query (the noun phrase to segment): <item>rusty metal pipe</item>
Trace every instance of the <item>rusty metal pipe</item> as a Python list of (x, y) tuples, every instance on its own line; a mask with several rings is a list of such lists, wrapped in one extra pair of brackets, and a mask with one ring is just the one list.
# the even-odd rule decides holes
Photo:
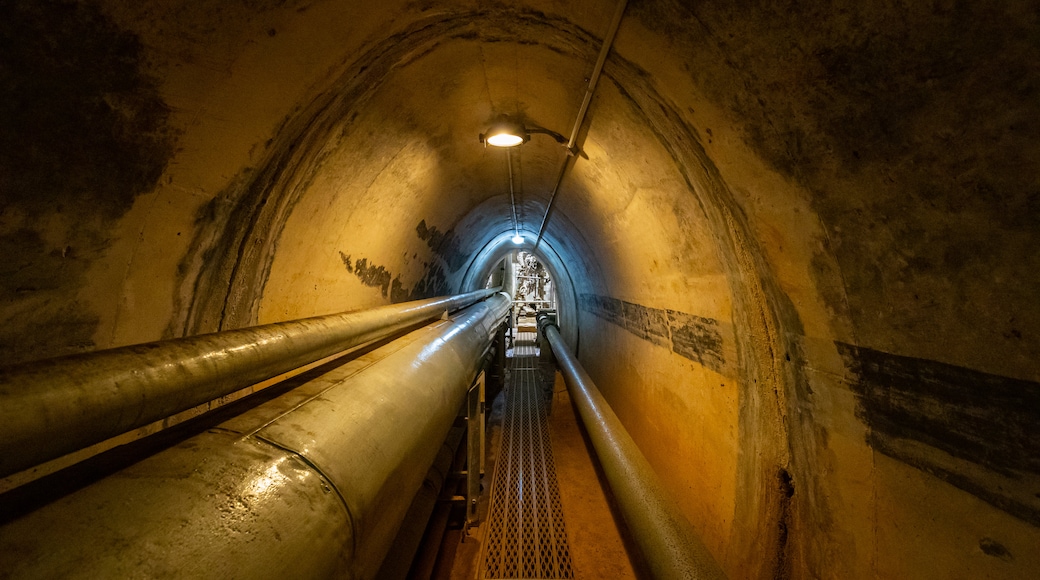
[(363, 311), (335, 314), (179, 339), (150, 343), (29, 363), (0, 370), (0, 478), (145, 425), (350, 348), (375, 340), (474, 303), (496, 293), (497, 288), (382, 307)]
[(0, 569), (4, 578), (127, 578), (150, 577), (219, 578), (373, 578), (458, 413), (496, 331), (508, 312), (509, 298), (502, 293), (445, 320), (423, 327), (236, 417), (0, 527)]
[(612, 491), (635, 541), (645, 558), (655, 579), (724, 579), (725, 575), (714, 558), (700, 540), (691, 524), (680, 515), (677, 505), (663, 487), (653, 469), (598, 389), (563, 341), (556, 325), (543, 314), (538, 317), (539, 328), (550, 345), (582, 419)]

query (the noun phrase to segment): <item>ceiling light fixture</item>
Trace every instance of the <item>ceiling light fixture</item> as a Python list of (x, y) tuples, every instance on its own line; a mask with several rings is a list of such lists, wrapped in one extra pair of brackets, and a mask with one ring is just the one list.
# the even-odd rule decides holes
[(499, 115), (492, 123), (487, 132), (478, 135), (479, 140), (485, 147), (489, 145), (496, 147), (509, 149), (523, 144), (530, 140), (532, 134), (545, 134), (567, 149), (570, 156), (579, 155), (587, 159), (587, 155), (576, 146), (569, 145), (566, 137), (554, 131), (536, 126), (528, 126), (505, 115)]
[(480, 142), (486, 145), (505, 148), (518, 146), (529, 140), (530, 136), (524, 125), (504, 115), (499, 115), (489, 128), (487, 132), (479, 135)]
[(485, 147), (489, 145), (506, 149), (510, 194), (510, 203), (514, 233), (511, 240), (514, 245), (521, 245), (525, 243), (525, 238), (521, 235), (517, 212), (514, 185), (512, 155), (512, 149), (527, 142), (532, 134), (544, 134), (549, 136), (557, 142), (567, 148), (569, 156), (580, 155), (587, 158), (577, 147), (568, 147), (566, 138), (560, 134), (545, 128), (539, 127), (528, 128), (522, 123), (504, 114), (497, 116), (490, 126), (487, 132), (479, 134), (479, 140)]

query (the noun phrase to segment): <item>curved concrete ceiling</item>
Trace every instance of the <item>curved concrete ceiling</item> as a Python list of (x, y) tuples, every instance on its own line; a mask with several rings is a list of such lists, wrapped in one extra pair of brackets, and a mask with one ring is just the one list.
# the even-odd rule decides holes
[[(914, 4), (839, 2), (816, 6), (641, 0), (628, 6), (578, 140), (582, 153), (566, 172), (539, 253), (564, 283), (567, 336), (715, 554), (735, 578), (811, 569), (840, 577), (942, 575), (950, 566), (971, 577), (1036, 569), (1038, 448), (1019, 432), (1035, 424), (1040, 354), (1040, 252), (1036, 251), (1040, 218), (1040, 18), (1031, 2)], [(513, 227), (506, 153), (480, 144), (477, 137), (501, 113), (565, 135), (571, 130), (615, 4), (607, 0), (494, 2), (278, 0), (129, 2), (14, 3), (0, 27), (11, 64), (5, 95), (0, 247), (6, 255), (1, 351), (7, 363), (468, 290), (480, 282), (509, 246)], [(512, 155), (517, 218), (531, 246), (567, 152), (553, 138), (537, 134)], [(908, 563), (899, 542), (936, 555), (925, 563)], [(743, 556), (752, 545), (772, 556), (749, 564)]]

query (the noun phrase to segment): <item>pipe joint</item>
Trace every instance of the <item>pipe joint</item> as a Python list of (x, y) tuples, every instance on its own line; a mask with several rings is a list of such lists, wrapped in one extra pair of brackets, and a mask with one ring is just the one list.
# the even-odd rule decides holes
[(544, 335), (546, 334), (546, 330), (550, 327), (554, 328), (559, 333), (559, 327), (555, 320), (545, 312), (539, 312), (536, 316), (536, 320), (539, 331)]

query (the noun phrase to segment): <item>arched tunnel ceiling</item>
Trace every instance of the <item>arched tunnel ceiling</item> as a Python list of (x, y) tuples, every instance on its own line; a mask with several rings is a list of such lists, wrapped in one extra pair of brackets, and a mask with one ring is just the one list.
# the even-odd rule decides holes
[[(633, 0), (627, 8), (577, 142), (582, 150), (565, 175), (539, 251), (560, 279), (581, 359), (732, 577), (781, 577), (794, 566), (838, 577), (919, 575), (997, 577), (990, 564), (1035, 571), (1040, 453), (1033, 438), (1040, 378), (1040, 251), (1040, 16), (1036, 2), (931, 2), (731, 3)], [(0, 7), (2, 118), (0, 137), (0, 281), (0, 357), (10, 363), (469, 290), (512, 245), (507, 155), (476, 140), (496, 115), (508, 114), (565, 135), (570, 131), (616, 4), (608, 0), (495, 2), (264, 0), (16, 2)], [(530, 248), (566, 153), (551, 137), (536, 135), (511, 155), (517, 214)], [(934, 554), (927, 564), (908, 564), (904, 552)], [(750, 547), (776, 557), (759, 562), (742, 557)]]
[[(226, 251), (236, 261), (230, 301), (209, 307), (208, 321), (219, 307), (226, 327), (260, 319), (258, 295), (244, 306), (235, 286), (263, 287), (271, 319), (296, 316), (316, 306), (291, 298), (279, 304), (279, 296), (295, 296), (290, 287), (300, 283), (323, 287), (330, 260), (336, 269), (353, 269), (361, 283), (378, 287), (382, 296), (396, 300), (457, 290), (461, 272), (478, 249), (499, 233), (512, 229), (507, 156), (501, 150), (485, 150), (475, 138), (497, 114), (510, 114), (533, 126), (566, 128), (572, 122), (583, 94), (583, 80), (598, 49), (593, 37), (572, 23), (527, 10), (458, 10), (415, 14), (416, 21), (365, 49), (363, 56), (349, 63), (298, 117), (300, 125), (287, 152), (274, 143), (271, 155), (285, 158), (277, 172), (291, 177), (262, 175), (286, 188), (276, 194), (286, 209), (269, 219), (278, 239), (267, 239), (249, 263)], [(566, 153), (554, 140), (539, 137), (513, 153), (517, 228), (536, 233), (545, 204)], [(564, 231), (574, 267), (591, 254), (576, 228)], [(546, 230), (545, 244), (559, 243), (560, 228)], [(419, 252), (400, 251), (418, 245)], [(456, 227), (467, 217), (465, 230)], [(587, 270), (574, 273), (587, 279)]]
[[(726, 249), (742, 227), (775, 281), (797, 303), (802, 324), (897, 351), (913, 343), (921, 355), (1003, 367), (975, 349), (928, 348), (927, 341), (900, 341), (870, 329), (900, 327), (919, 338), (935, 332), (968, 332), (1032, 290), (1014, 282), (1035, 269), (1026, 251), (1035, 217), (1035, 178), (1020, 166), (1037, 147), (1030, 134), (1036, 47), (1027, 41), (1034, 17), (1026, 4), (990, 9), (891, 9), (866, 5), (834, 13), (764, 7), (740, 12), (704, 3), (694, 11), (663, 1), (633, 3), (628, 9), (580, 140), (587, 155), (568, 172), (545, 242), (560, 245), (587, 291), (636, 298), (663, 290), (688, 297), (682, 307), (726, 320), (733, 284), (763, 264), (736, 265)], [(57, 218), (41, 247), (80, 253), (56, 295), (18, 297), (68, 319), (52, 298), (71, 293), (82, 308), (76, 335), (36, 352), (62, 352), (239, 325), (380, 302), (397, 279), (398, 298), (458, 288), (459, 262), (510, 225), (504, 155), (480, 147), (475, 138), (496, 114), (509, 113), (561, 133), (569, 132), (613, 9), (611, 2), (397, 3), (361, 7), (337, 2), (136, 3), (110, 1), (35, 16), (25, 9), (12, 20), (10, 37), (56, 35), (56, 22), (96, 21), (123, 33), (125, 77), (114, 88), (96, 87), (116, 109), (147, 121), (142, 91), (160, 98), (156, 144), (153, 158), (143, 158), (133, 190), (95, 203), (98, 228), (118, 217), (111, 241)], [(536, 230), (564, 153), (550, 138), (537, 135), (516, 154), (517, 209), (523, 230)], [(947, 289), (940, 271), (948, 264), (966, 271), (983, 262), (996, 265), (997, 294), (967, 282), (958, 301), (939, 298)], [(1001, 337), (1038, 321), (1021, 312), (992, 333)], [(1014, 343), (1009, 354), (1028, 375), (1034, 349)], [(16, 231), (37, 209), (7, 212), (6, 231)], [(112, 53), (95, 23), (97, 42), (80, 50)], [(963, 300), (978, 302), (977, 315), (953, 315)], [(995, 108), (1003, 112), (985, 124), (968, 122)], [(878, 237), (876, 214), (896, 223)], [(904, 288), (914, 301), (891, 300), (891, 290)], [(143, 323), (135, 307), (159, 313)], [(347, 255), (352, 268), (359, 280), (344, 279)], [(952, 240), (965, 223), (976, 234)], [(102, 178), (88, 167), (81, 182)], [(298, 301), (299, 287), (309, 287), (308, 300)], [(97, 298), (124, 295), (122, 305)], [(928, 209), (906, 213), (907, 202)], [(164, 160), (162, 146), (177, 152)]]
[[(382, 52), (371, 69), (385, 71), (382, 77), (360, 79), (349, 71), (345, 82), (375, 88), (362, 102), (344, 102), (344, 109), (322, 115), (340, 115), (331, 139), (321, 144), (321, 164), (315, 164), (316, 182), (300, 195), (301, 203), (286, 226), (285, 239), (293, 239), (294, 226), (309, 232), (330, 232), (325, 239), (306, 238), (311, 246), (343, 248), (344, 255), (351, 255), (351, 239), (386, 238), (375, 255), (363, 257), (367, 264), (385, 264), (397, 261), (396, 249), (414, 245), (416, 236), (439, 256), (436, 264), (416, 264), (394, 273), (399, 299), (437, 285), (441, 292), (457, 290), (459, 276), (466, 270), (473, 255), (499, 233), (513, 230), (507, 152), (482, 146), (476, 138), (496, 115), (506, 113), (523, 118), (530, 125), (563, 127), (576, 112), (582, 93), (574, 78), (581, 78), (584, 55), (567, 54), (568, 46), (546, 46), (540, 39), (551, 29), (543, 26), (524, 36), (510, 32), (505, 16), (477, 18), (466, 13), (434, 18), (438, 29), (417, 46), (402, 47), (398, 41), (390, 54)], [(567, 153), (553, 139), (538, 137), (511, 153), (517, 228), (536, 233), (557, 172)], [(566, 232), (573, 257), (591, 255), (573, 228)], [(285, 263), (300, 271), (316, 271), (313, 265), (287, 258)], [(561, 229), (549, 232), (546, 243), (553, 244)], [(417, 27), (427, 30), (435, 27), (424, 20)], [(279, 275), (271, 279), (289, 280), (298, 277)]]

